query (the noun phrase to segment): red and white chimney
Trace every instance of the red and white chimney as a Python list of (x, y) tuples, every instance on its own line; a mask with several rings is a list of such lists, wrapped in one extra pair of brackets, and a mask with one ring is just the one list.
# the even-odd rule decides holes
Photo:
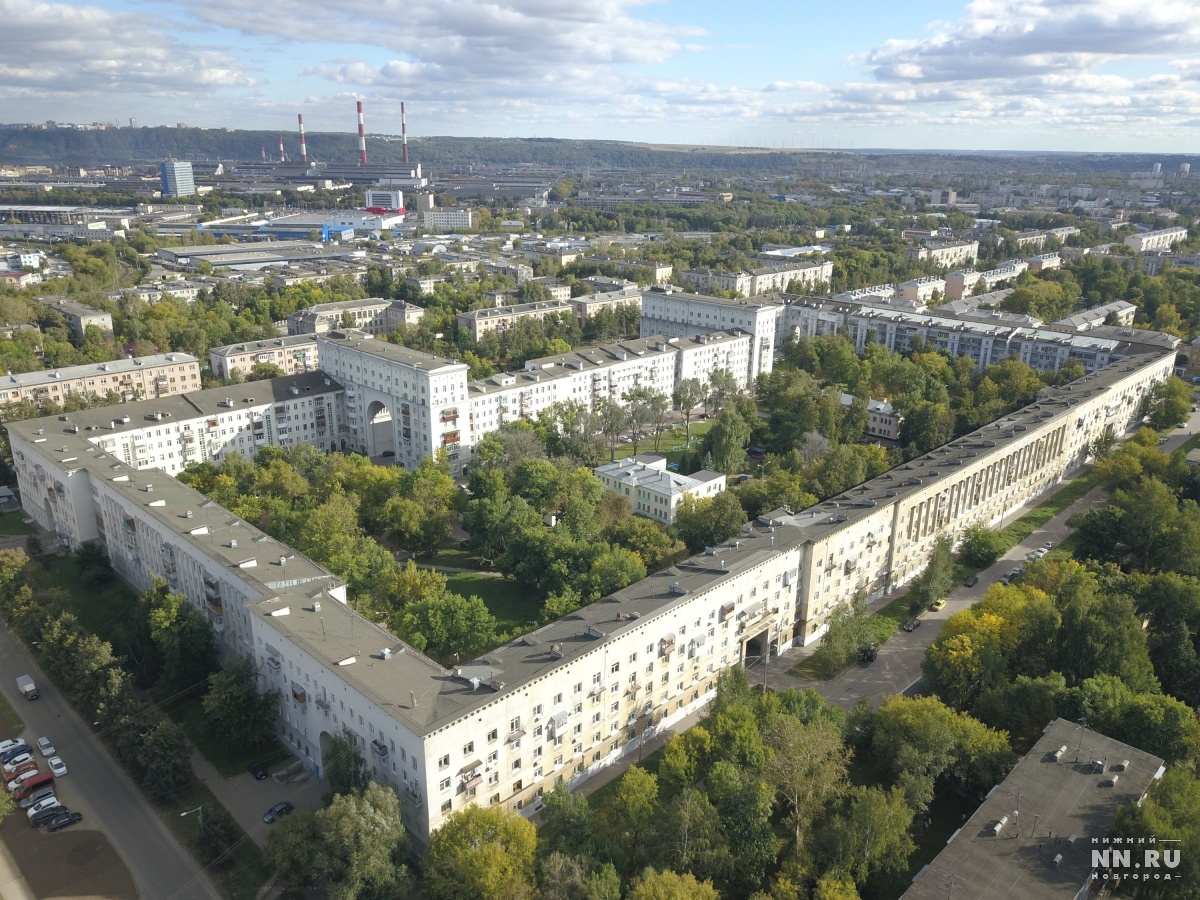
[(401, 105), (402, 146), (403, 144), (403, 162), (408, 165), (409, 159), (406, 125), (405, 104), (402, 100)]
[(279, 140), (279, 161), (282, 163), (286, 162), (286, 158), (284, 148), (284, 140), (282, 135), (280, 135)]
[(364, 166), (367, 165), (367, 156), (366, 149), (365, 130), (363, 114), (363, 104), (361, 100), (357, 102), (359, 146), (359, 164)]
[(308, 161), (305, 138), (304, 124), (302, 114), (298, 114), (299, 133), (301, 160), (303, 164), (307, 165)]

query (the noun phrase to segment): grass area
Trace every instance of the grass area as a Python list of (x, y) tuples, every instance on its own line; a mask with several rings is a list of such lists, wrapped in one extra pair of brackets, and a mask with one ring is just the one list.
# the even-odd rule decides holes
[(137, 596), (113, 575), (101, 583), (93, 582), (85, 585), (79, 575), (74, 558), (56, 554), (47, 554), (39, 559), (48, 579), (49, 586), (64, 590), (68, 596), (68, 605), (85, 629), (107, 640), (111, 640), (113, 624), (125, 616), (137, 601)]
[[(262, 887), (273, 875), (266, 861), (262, 850), (239, 828), (240, 837), (233, 850), (231, 862), (226, 867), (209, 869), (209, 875), (222, 895), (230, 900), (254, 900)], [(198, 808), (218, 807), (220, 803), (208, 787), (198, 782), (182, 794), (169, 806), (158, 806), (158, 813), (169, 830), (195, 854), (195, 843), (199, 829), (199, 813), (181, 816), (181, 812)]]
[[(667, 457), (669, 463), (679, 463), (687, 449), (685, 430), (684, 425), (680, 424), (662, 433), (659, 442), (659, 454)], [(716, 423), (716, 416), (705, 419), (693, 419), (690, 430), (693, 450), (697, 447), (700, 441)], [(632, 444), (620, 444), (616, 449), (615, 458), (619, 460), (635, 455)], [(654, 439), (651, 437), (638, 443), (637, 453), (654, 453)]]
[(493, 571), (494, 567), (485, 560), (459, 547), (457, 543), (449, 543), (445, 546), (439, 548), (436, 556), (431, 557), (421, 556), (417, 561), (423, 564), (428, 564), (439, 567), (444, 566), (481, 571)]
[(1086, 474), (1080, 475), (1028, 512), (999, 532), (1005, 540), (1008, 549), (1018, 544), (1051, 519), (1098, 485), (1098, 479), (1090, 469)]
[(26, 516), (20, 511), (0, 514), (0, 535), (9, 536), (31, 535), (36, 534), (36, 529), (24, 522)]
[(24, 729), (24, 722), (15, 709), (0, 695), (0, 725), (4, 729), (0, 734), (5, 739), (14, 737)]
[(208, 727), (200, 699), (196, 698), (167, 710), (168, 715), (186, 734), (189, 739), (196, 747), (217, 769), (223, 778), (231, 778), (245, 771), (250, 762), (262, 762), (269, 766), (287, 760), (291, 755), (279, 744), (274, 742), (266, 748), (250, 752), (238, 752), (218, 735), (214, 735)]
[(497, 618), (500, 628), (505, 631), (523, 633), (529, 624), (537, 619), (541, 608), (540, 599), (527, 587), (510, 580), (491, 575), (449, 572), (443, 573), (449, 590), (467, 597), (474, 595), (480, 597), (493, 615)]

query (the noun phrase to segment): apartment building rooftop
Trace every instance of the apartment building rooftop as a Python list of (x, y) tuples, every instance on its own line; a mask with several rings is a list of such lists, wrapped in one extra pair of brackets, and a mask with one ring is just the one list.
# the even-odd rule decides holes
[(1035, 900), (1081, 896), (1092, 877), (1092, 849), (1104, 849), (1104, 845), (1092, 844), (1093, 839), (1105, 839), (1120, 806), (1138, 803), (1153, 782), (1163, 774), (1163, 759), (1060, 717), (1047, 725), (1037, 743), (989, 795), (931, 863), (922, 869), (902, 897), (906, 900), (939, 900), (946, 897)]
[(341, 385), (320, 371), (238, 384), (225, 384), (216, 388), (65, 413), (55, 419), (45, 418), (13, 421), (5, 425), (9, 430), (32, 441), (44, 436), (51, 447), (58, 433), (74, 435), (93, 440), (105, 435), (133, 431), (159, 423), (167, 425), (206, 416), (215, 416), (252, 405), (280, 403), (316, 393), (340, 390)]
[(16, 374), (8, 373), (0, 379), (0, 389), (15, 386), (27, 387), (64, 381), (94, 375), (109, 375), (138, 371), (148, 368), (177, 364), (198, 363), (197, 357), (181, 352), (151, 355), (141, 357), (132, 357), (101, 363), (92, 363), (49, 370), (45, 370)]
[(483, 320), (514, 315), (522, 315), (535, 312), (571, 312), (572, 308), (568, 301), (556, 300), (548, 300), (528, 303), (524, 303), (478, 309), (458, 314), (458, 319), (475, 320)]
[(290, 335), (256, 341), (251, 341), (211, 348), (209, 353), (222, 356), (252, 352), (267, 352), (297, 346), (309, 345), (315, 342), (316, 336), (312, 334), (304, 334), (300, 335)]
[(774, 511), (765, 516), (772, 523), (797, 527), (803, 540), (816, 541), (854, 525), (858, 520), (870, 515), (880, 504), (918, 492), (970, 459), (980, 456), (1003, 456), (1008, 445), (1016, 442), (1033, 425), (1056, 417), (1070, 418), (1073, 408), (1085, 398), (1106, 390), (1130, 373), (1155, 364), (1163, 356), (1163, 352), (1147, 352), (1104, 367), (1062, 387), (1042, 389), (1036, 402), (847, 491), (800, 512)]
[(316, 337), (319, 344), (332, 344), (375, 356), (415, 368), (430, 371), (435, 371), (449, 367), (466, 366), (461, 362), (453, 359), (441, 357), (381, 340), (377, 340), (371, 335), (356, 329), (336, 329)]

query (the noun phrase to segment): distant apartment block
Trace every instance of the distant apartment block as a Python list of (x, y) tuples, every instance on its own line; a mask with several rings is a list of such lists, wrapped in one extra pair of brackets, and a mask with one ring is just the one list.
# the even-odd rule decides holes
[(549, 300), (565, 302), (571, 298), (571, 290), (570, 286), (553, 277), (533, 278), (534, 282), (539, 284), (546, 291)]
[(1169, 250), (1174, 244), (1187, 239), (1188, 230), (1182, 226), (1178, 226), (1159, 230), (1137, 233), (1127, 236), (1122, 243), (1139, 253), (1152, 251)]
[(910, 261), (931, 261), (942, 268), (973, 264), (978, 256), (978, 241), (953, 241), (931, 243), (927, 245), (911, 247), (906, 251), (906, 258)]
[(1061, 268), (1062, 264), (1062, 259), (1058, 253), (1047, 253), (1028, 257), (1025, 261), (1029, 267), (1029, 271), (1037, 272)]
[(163, 195), (173, 197), (192, 196), (197, 193), (194, 179), (192, 163), (187, 161), (168, 160), (160, 164), (161, 183)]
[(629, 276), (634, 269), (643, 268), (648, 269), (652, 274), (654, 284), (665, 284), (669, 282), (674, 270), (672, 265), (646, 260), (630, 259), (618, 257), (584, 257), (583, 262), (607, 268), (610, 267), (619, 276)]
[(570, 300), (570, 306), (582, 325), (585, 321), (598, 313), (601, 309), (614, 309), (626, 306), (635, 306), (640, 310), (642, 306), (642, 291), (636, 287), (575, 297)]
[(1126, 301), (1114, 301), (1062, 319), (1054, 323), (1051, 327), (1062, 328), (1075, 331), (1087, 331), (1109, 323), (1125, 327), (1132, 327), (1138, 307)]
[(687, 270), (680, 275), (685, 287), (698, 293), (735, 292), (747, 297), (786, 290), (794, 283), (798, 283), (802, 289), (813, 289), (830, 282), (833, 267), (831, 262), (800, 261), (784, 265), (768, 266), (737, 272), (724, 272), (706, 269)]
[(74, 340), (80, 342), (85, 338), (87, 327), (96, 327), (106, 336), (111, 337), (113, 333), (113, 321), (110, 313), (63, 297), (51, 296), (36, 297), (39, 302), (59, 313), (65, 318)]
[[(864, 429), (864, 434), (868, 436), (893, 441), (900, 440), (900, 428), (903, 422), (903, 417), (897, 414), (889, 401), (873, 400), (867, 401), (868, 417)], [(848, 408), (853, 404), (856, 398), (850, 394), (841, 391), (840, 396), (841, 405)]]
[(151, 399), (190, 392), (200, 389), (199, 364), (197, 358), (184, 353), (170, 353), (19, 374), (10, 374), (0, 377), (0, 404), (28, 401), (40, 407), (49, 401), (61, 404), (68, 396), (101, 397), (113, 393), (126, 401), (145, 398)]
[(250, 374), (256, 364), (269, 364), (278, 366), (285, 375), (303, 374), (317, 369), (319, 360), (318, 346), (313, 334), (301, 334), (210, 348), (210, 368), (214, 376), (227, 381), (236, 373), (244, 378)]
[(467, 208), (443, 208), (426, 210), (417, 214), (422, 228), (433, 230), (452, 230), (472, 229), (474, 221), (474, 210)]
[(375, 335), (387, 335), (401, 325), (418, 325), (425, 309), (409, 303), (378, 298), (365, 299), (319, 304), (292, 313), (287, 319), (288, 335), (321, 334), (340, 328), (356, 328)]
[(1004, 263), (996, 269), (980, 272), (970, 269), (949, 273), (946, 277), (946, 296), (952, 299), (961, 299), (979, 290), (983, 292), (993, 292), (1000, 285), (1013, 280), (1029, 268), (1029, 264), (1021, 259)]
[(897, 295), (900, 299), (916, 303), (924, 304), (940, 297), (944, 297), (946, 290), (946, 281), (936, 276), (927, 276), (910, 280), (898, 285)]
[(703, 470), (686, 476), (668, 470), (666, 457), (653, 454), (642, 454), (635, 457), (614, 462), (594, 468), (593, 472), (603, 483), (606, 489), (625, 498), (634, 513), (667, 524), (673, 524), (675, 515), (685, 498), (707, 499), (725, 489), (727, 479), (724, 474)]
[(575, 314), (572, 304), (564, 300), (550, 300), (529, 303), (501, 306), (476, 310), (458, 314), (456, 318), (460, 330), (466, 330), (476, 342), (485, 334), (492, 332), (502, 333), (524, 318), (541, 322), (547, 315), (565, 313)]

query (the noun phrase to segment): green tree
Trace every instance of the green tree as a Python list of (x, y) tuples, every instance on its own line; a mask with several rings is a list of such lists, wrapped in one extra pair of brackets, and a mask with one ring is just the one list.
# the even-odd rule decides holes
[(706, 438), (716, 470), (732, 475), (742, 470), (744, 466), (747, 447), (749, 443), (751, 432), (750, 424), (734, 409), (726, 409), (719, 416)]
[(141, 735), (138, 759), (141, 776), (140, 781), (152, 797), (157, 800), (167, 800), (173, 798), (194, 779), (191, 763), (191, 747), (181, 729), (169, 721), (162, 720)]
[(690, 447), (690, 419), (696, 406), (702, 402), (707, 395), (704, 385), (698, 379), (690, 378), (679, 382), (672, 395), (672, 400), (675, 406), (681, 413), (684, 419), (686, 441)]
[(619, 781), (614, 795), (597, 816), (597, 826), (601, 834), (620, 848), (624, 857), (626, 868), (636, 867), (639, 860), (645, 859), (648, 849), (643, 842), (650, 829), (658, 804), (658, 783), (655, 775), (638, 766), (632, 766)]
[(615, 450), (623, 434), (629, 426), (629, 413), (628, 409), (615, 400), (601, 397), (596, 402), (596, 415), (600, 428), (600, 432), (607, 441), (610, 452), (610, 461), (615, 460)]
[(810, 824), (829, 800), (845, 790), (849, 759), (840, 731), (826, 720), (816, 719), (806, 724), (791, 717), (782, 717), (775, 722), (767, 739), (771, 752), (763, 772), (764, 778), (784, 800), (794, 846), (798, 852), (803, 846), (803, 837)]
[(1178, 423), (1187, 421), (1190, 410), (1192, 387), (1178, 378), (1172, 377), (1156, 385), (1151, 392), (1149, 409), (1150, 425), (1158, 431), (1171, 429)]
[[(1180, 848), (1178, 867), (1171, 870), (1172, 880), (1127, 881), (1122, 889), (1140, 900), (1159, 900), (1193, 893), (1190, 888), (1200, 882), (1200, 858), (1186, 848), (1200, 846), (1200, 782), (1193, 771), (1183, 768), (1170, 767), (1161, 779), (1152, 785), (1144, 801), (1129, 803), (1118, 810), (1113, 829), (1115, 836), (1136, 840), (1152, 836), (1158, 838), (1160, 849)], [(1179, 841), (1175, 845), (1164, 841)]]
[(204, 805), (199, 818), (196, 845), (202, 861), (206, 864), (218, 869), (227, 868), (235, 862), (233, 851), (241, 837), (241, 830), (224, 806), (217, 803)]
[(981, 523), (974, 523), (964, 530), (959, 550), (960, 557), (966, 565), (981, 569), (990, 566), (1006, 552), (1007, 545), (1001, 534)]
[(211, 627), (204, 613), (195, 607), (185, 594), (170, 592), (164, 580), (156, 577), (151, 588), (142, 596), (140, 603), (146, 614), (150, 638), (162, 661), (161, 674), (156, 682), (156, 690), (162, 696), (170, 696), (182, 692), (198, 692), (207, 682), (208, 676), (216, 667), (216, 649)]
[(922, 572), (913, 582), (909, 592), (910, 608), (914, 613), (926, 609), (929, 605), (950, 591), (954, 583), (954, 564), (949, 539), (941, 535), (935, 541), (930, 553), (928, 561)]
[(908, 804), (902, 791), (894, 788), (886, 792), (880, 788), (855, 786), (849, 793), (826, 827), (818, 831), (819, 854), (823, 859), (826, 868), (844, 876), (861, 886), (878, 872), (895, 875), (907, 871), (909, 858), (917, 847), (909, 834), (915, 812)]
[(270, 690), (260, 694), (257, 689), (257, 670), (252, 657), (238, 655), (220, 671), (209, 676), (209, 687), (201, 702), (210, 728), (242, 752), (265, 746), (273, 737), (275, 721), (279, 713), (279, 691)]
[(250, 382), (282, 377), (286, 374), (281, 367), (273, 363), (265, 362), (259, 362), (254, 364), (250, 371), (246, 374), (246, 381)]
[(671, 871), (657, 872), (648, 868), (639, 878), (634, 881), (626, 895), (626, 900), (718, 900), (719, 894), (709, 881), (700, 882), (692, 873), (679, 874)]
[(535, 897), (536, 889), (534, 880), (537, 843), (536, 828), (526, 819), (505, 809), (471, 806), (452, 814), (439, 829), (432, 834), (425, 860), (426, 887), (432, 900), (515, 900)]
[(457, 594), (446, 592), (411, 603), (404, 610), (397, 629), (398, 635), (419, 650), (442, 659), (449, 659), (457, 654), (467, 657), (473, 656), (494, 645), (497, 638), (497, 621), (480, 598), (476, 596), (465, 598)]
[(332, 795), (336, 796), (348, 794), (365, 789), (370, 780), (366, 764), (359, 753), (357, 743), (348, 735), (333, 733), (327, 746), (322, 752), (324, 774), (329, 783)]
[(737, 499), (732, 493), (726, 491), (709, 498), (685, 497), (676, 512), (675, 529), (690, 551), (697, 552), (708, 546), (716, 546), (738, 533), (746, 522), (745, 513)]

